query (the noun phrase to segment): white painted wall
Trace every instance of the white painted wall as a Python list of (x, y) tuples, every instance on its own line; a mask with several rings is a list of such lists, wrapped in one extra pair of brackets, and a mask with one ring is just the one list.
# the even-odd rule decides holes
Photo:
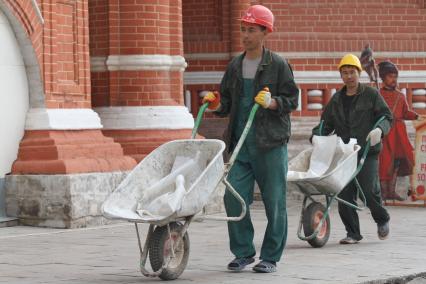
[(26, 114), (29, 107), (29, 92), (26, 71), (21, 53), (13, 31), (4, 13), (0, 9), (0, 179), (6, 174), (10, 172), (12, 163), (16, 159), (18, 150), (19, 144), (24, 132)]

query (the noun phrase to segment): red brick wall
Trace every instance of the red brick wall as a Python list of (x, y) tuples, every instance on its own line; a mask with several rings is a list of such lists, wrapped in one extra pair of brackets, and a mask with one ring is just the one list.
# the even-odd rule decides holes
[(182, 2), (183, 18), (183, 31), (184, 49), (185, 53), (218, 52), (227, 52), (229, 49), (230, 41), (229, 14), (230, 6), (228, 1), (210, 0), (199, 1), (195, 0), (187, 0)]
[[(91, 57), (101, 56), (106, 58), (111, 51), (118, 50), (118, 25), (118, 5), (111, 3), (107, 0), (91, 0), (88, 5), (89, 9), (89, 22), (90, 54)], [(109, 90), (110, 92), (110, 77), (108, 72), (91, 72), (91, 93), (92, 105), (93, 107), (110, 105)]]
[(88, 39), (88, 12), (87, 1), (79, 0), (75, 1), (67, 0), (48, 0), (38, 1), (41, 10), (45, 21), (44, 27), (41, 25), (29, 0), (5, 0), (21, 22), (31, 40), (41, 67), (45, 94), (45, 105), (49, 108), (90, 108), (90, 81)]
[(182, 87), (183, 83), (182, 77), (182, 73), (178, 71), (171, 72), (169, 71), (120, 71), (118, 72), (110, 72), (110, 77), (115, 79), (112, 81), (119, 85), (115, 86), (113, 82), (111, 85), (109, 96), (111, 105), (120, 106), (140, 106), (183, 105)]
[[(123, 0), (117, 1), (95, 0), (89, 1), (90, 25), (90, 53), (92, 57), (101, 56), (106, 57), (110, 55), (183, 55), (182, 22), (182, 14), (181, 1), (150, 0), (146, 1)], [(92, 72), (92, 102), (94, 107), (103, 106), (137, 106), (160, 105), (183, 105), (182, 89), (183, 81), (181, 72), (175, 71), (147, 71), (143, 70), (123, 71), (116, 71)]]
[(114, 21), (113, 13), (108, 5), (109, 0), (89, 0), (89, 8), (90, 22), (89, 27), (90, 49), (90, 56), (105, 56), (109, 54), (110, 42), (110, 29), (109, 25), (110, 21)]
[[(424, 52), (426, 48), (426, 12), (424, 0), (380, 0), (376, 1), (366, 0), (280, 0), (264, 0), (259, 2), (272, 10), (276, 18), (274, 32), (267, 39), (266, 46), (278, 52), (294, 53), (299, 52), (355, 52), (359, 56), (365, 44), (369, 42), (374, 52)], [(237, 48), (239, 24), (238, 15), (244, 6), (256, 2), (247, 0), (227, 1), (200, 0), (202, 1), (185, 1), (183, 7), (184, 51), (188, 61), (187, 72), (204, 71), (224, 71), (229, 59), (198, 59), (191, 57), (191, 54), (202, 53), (206, 54), (213, 53), (234, 54), (241, 49)], [(339, 89), (342, 84), (300, 84), (302, 92), (302, 111), (293, 114), (318, 116), (322, 110), (306, 110), (307, 103), (327, 103), (331, 89)], [(340, 58), (292, 58), (288, 60), (295, 71), (335, 71)], [(205, 136), (217, 138), (226, 124), (226, 120), (214, 119), (207, 115), (208, 120), (201, 126), (200, 133)], [(390, 58), (402, 70), (426, 70), (426, 58)], [(218, 85), (188, 85), (184, 87), (192, 92), (192, 110), (195, 117), (199, 103), (198, 92), (204, 90), (217, 89)], [(411, 104), (413, 88), (426, 88), (426, 82), (403, 84), (399, 88), (407, 88), (407, 99)], [(307, 97), (308, 90), (322, 90), (324, 94), (320, 97)], [(220, 25), (211, 19), (222, 18), (222, 31)], [(375, 56), (376, 63), (389, 58)], [(214, 36), (201, 34), (204, 31), (211, 31)], [(208, 20), (198, 15), (209, 15)], [(217, 132), (211, 130), (217, 128)]]
[(228, 22), (228, 18), (224, 19), (223, 14), (225, 12), (220, 2), (215, 0), (197, 1), (199, 0), (187, 0), (183, 2), (183, 9), (185, 13), (186, 20), (183, 26), (184, 34), (184, 41), (222, 41), (224, 36), (223, 29), (224, 22)]
[[(421, 51), (425, 49), (426, 17), (425, 11), (419, 8), (416, 1), (395, 0), (391, 1), (384, 0), (378, 1), (354, 1), (350, 0), (334, 1), (302, 1), (290, 1), (287, 9), (283, 11), (276, 17), (277, 31), (269, 42), (270, 46), (281, 51), (338, 51), (359, 50), (367, 40), (371, 42), (373, 49), (379, 51)], [(266, 6), (273, 1), (263, 1)]]
[[(44, 91), (46, 108), (91, 108), (90, 87), (90, 72), (88, 16), (88, 1), (80, 0), (37, 0), (44, 19), (44, 27), (40, 22), (29, 0), (6, 0), (7, 5), (21, 24), (32, 44), (38, 60)], [(100, 130), (26, 130), (23, 139), (20, 144), (17, 160), (13, 163), (12, 174), (62, 174), (96, 172), (107, 172), (129, 170), (134, 167), (136, 162), (132, 158), (123, 156), (123, 149), (110, 138), (106, 138)]]
[[(374, 1), (330, 0), (270, 1), (264, 0), (262, 4), (272, 9), (276, 17), (275, 27), (276, 31), (270, 36), (266, 43), (269, 48), (281, 52), (337, 52), (360, 51), (368, 41), (375, 52), (392, 51), (426, 51), (426, 10), (422, 9), (419, 0), (384, 0)], [(229, 35), (224, 27), (222, 31), (222, 40), (202, 39), (196, 28), (184, 30), (184, 40), (185, 54), (197, 53), (230, 52)], [(206, 1), (196, 1), (197, 5), (189, 1), (183, 5), (183, 23), (184, 27), (196, 26), (200, 19), (193, 17), (197, 14), (195, 10), (200, 6), (198, 14), (208, 14), (216, 11), (217, 15), (211, 18), (224, 17), (224, 22), (229, 21), (229, 15), (223, 12), (229, 9), (229, 3), (225, 1)], [(310, 63), (316, 59), (296, 61), (295, 70), (329, 70), (334, 64), (320, 62)], [(413, 70), (424, 69), (424, 60), (420, 58), (401, 59), (401, 70)], [(211, 66), (210, 70), (217, 70), (217, 63), (194, 61), (190, 60), (188, 71), (200, 70), (200, 65), (205, 70)], [(213, 29), (217, 26), (216, 22), (206, 27), (211, 21), (203, 20), (203, 30)], [(197, 35), (201, 39), (196, 41)]]
[[(182, 54), (181, 15), (180, 1), (156, 0), (139, 1), (129, 0), (109, 1), (98, 0), (89, 2), (91, 14), (91, 24), (97, 35), (104, 29), (105, 20), (97, 20), (104, 17), (106, 9), (112, 10), (110, 13), (109, 23), (110, 33), (117, 32), (119, 41), (112, 44), (120, 46), (118, 50), (110, 52), (110, 54), (121, 54), (125, 55), (138, 54), (157, 54), (178, 55)], [(92, 45), (92, 54), (99, 54), (98, 47)], [(99, 5), (104, 6), (98, 10)], [(105, 47), (99, 46), (103, 49)]]
[(111, 105), (109, 93), (110, 93), (110, 76), (109, 72), (92, 72), (91, 75), (92, 94), (91, 96), (92, 102), (92, 106), (94, 107), (103, 106), (107, 106)]

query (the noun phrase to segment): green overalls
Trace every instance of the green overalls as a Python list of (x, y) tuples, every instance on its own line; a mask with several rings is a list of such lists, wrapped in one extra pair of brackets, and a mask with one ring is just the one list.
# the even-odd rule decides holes
[[(230, 183), (246, 202), (247, 210), (246, 216), (240, 222), (228, 222), (228, 229), (230, 241), (230, 248), (235, 257), (250, 257), (256, 254), (255, 247), (253, 243), (254, 231), (250, 216), (249, 206), (253, 201), (254, 181), (258, 183), (265, 207), (268, 222), (261, 250), (260, 259), (279, 262), (287, 239), (286, 185), (287, 167), (287, 148), (286, 144), (265, 150), (256, 147), (256, 131), (254, 122), (232, 168), (228, 177)], [(233, 139), (235, 144), (241, 135), (248, 119), (249, 113), (254, 103), (255, 92), (252, 79), (243, 79), (243, 92), (239, 99), (239, 104), (234, 126)], [(240, 203), (226, 190), (224, 199), (227, 216), (239, 216), (241, 209)]]

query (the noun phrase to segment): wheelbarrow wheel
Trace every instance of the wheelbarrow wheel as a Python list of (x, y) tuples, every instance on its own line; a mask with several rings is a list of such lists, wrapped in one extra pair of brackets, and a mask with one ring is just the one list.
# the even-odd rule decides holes
[[(167, 267), (165, 267), (159, 277), (164, 280), (173, 280), (178, 278), (182, 274), (186, 267), (188, 261), (190, 245), (189, 237), (187, 231), (183, 237), (180, 237), (180, 231), (183, 226), (180, 222), (171, 222), (169, 222), (171, 239), (170, 237), (167, 225), (161, 227), (157, 226), (152, 235), (149, 242), (149, 257), (151, 266), (154, 271), (158, 271), (163, 266), (163, 262), (169, 257), (172, 257)], [(170, 246), (170, 241), (173, 241), (174, 253), (174, 258)]]
[[(313, 234), (324, 215), (326, 210), (322, 204), (318, 202), (312, 202), (305, 210), (303, 216), (303, 227), (305, 236), (309, 236)], [(318, 248), (324, 246), (327, 242), (329, 238), (330, 232), (330, 220), (328, 215), (323, 223), (323, 224), (319, 232), (315, 238), (308, 240), (308, 243), (313, 247)]]

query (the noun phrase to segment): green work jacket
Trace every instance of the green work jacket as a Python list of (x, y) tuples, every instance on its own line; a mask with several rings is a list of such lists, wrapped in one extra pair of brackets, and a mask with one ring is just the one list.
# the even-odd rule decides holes
[[(265, 149), (269, 149), (287, 143), (291, 133), (290, 112), (296, 109), (298, 105), (299, 90), (294, 80), (293, 73), (290, 66), (283, 58), (264, 47), (262, 58), (256, 73), (253, 84), (254, 95), (261, 91), (264, 87), (268, 87), (273, 98), (277, 100), (278, 110), (263, 109), (261, 106), (256, 114), (254, 122), (256, 129), (256, 146)], [(232, 59), (228, 66), (221, 83), (220, 89), (221, 97), (221, 107), (215, 114), (223, 117), (229, 115), (229, 123), (224, 135), (224, 139), (230, 153), (236, 145), (236, 142), (233, 138), (235, 121), (237, 115), (240, 98), (243, 92), (242, 63), (245, 53), (244, 53)]]
[[(388, 133), (390, 129), (392, 121), (392, 114), (386, 103), (376, 89), (366, 85), (359, 84), (357, 92), (351, 104), (349, 113), (348, 122), (346, 119), (343, 107), (342, 96), (346, 96), (346, 86), (335, 93), (325, 108), (320, 118), (324, 121), (321, 135), (328, 135), (334, 133), (338, 135), (346, 143), (351, 138), (356, 138), (358, 143), (362, 148), (360, 152), (361, 154), (366, 144), (366, 137), (373, 128), (376, 122), (383, 116), (386, 118), (377, 125), (382, 131), (382, 137)], [(381, 143), (370, 148), (368, 155), (378, 154), (382, 148)], [(320, 135), (320, 123), (312, 131), (312, 135)]]

